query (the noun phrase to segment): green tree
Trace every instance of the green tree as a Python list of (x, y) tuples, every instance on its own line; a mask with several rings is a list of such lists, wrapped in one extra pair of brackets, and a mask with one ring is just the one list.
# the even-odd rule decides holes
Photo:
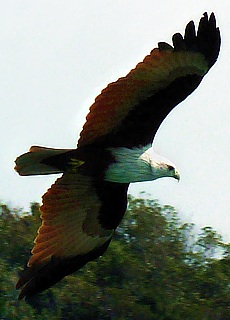
[(170, 206), (160, 206), (156, 201), (147, 199), (137, 199), (130, 197), (127, 212), (109, 248), (103, 257), (94, 262), (89, 263), (82, 269), (64, 279), (58, 284), (27, 302), (17, 300), (17, 293), (14, 287), (20, 272), (28, 259), (40, 221), (39, 205), (32, 202), (30, 213), (25, 213), (20, 209), (11, 209), (4, 205), (1, 206), (0, 217), (0, 319), (4, 320), (19, 319), (66, 319), (73, 320), (77, 319), (112, 320), (136, 319), (177, 320), (181, 319), (194, 320), (229, 320), (230, 292), (230, 269), (229, 244), (223, 243), (221, 236), (210, 227), (204, 227), (198, 235), (193, 224), (181, 222), (175, 209)]

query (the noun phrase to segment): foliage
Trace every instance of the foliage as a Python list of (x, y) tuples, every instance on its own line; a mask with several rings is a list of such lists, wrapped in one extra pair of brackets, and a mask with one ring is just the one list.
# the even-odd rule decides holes
[(35, 203), (31, 204), (31, 213), (24, 213), (19, 209), (11, 210), (3, 203), (0, 207), (0, 320), (20, 319), (24, 320), (31, 319), (67, 319), (71, 320), (80, 319), (110, 320), (138, 319), (175, 320), (179, 319), (214, 320), (229, 320), (230, 274), (230, 265), (229, 244), (223, 243), (220, 235), (210, 227), (206, 227), (197, 235), (192, 224), (182, 224), (175, 209), (169, 206), (161, 206), (154, 200), (137, 199), (130, 197), (128, 209), (126, 215), (118, 229), (113, 241), (104, 256), (96, 261), (90, 263), (76, 273), (65, 278), (58, 284), (27, 302), (17, 300), (17, 293), (14, 287), (20, 272), (28, 259), (36, 231), (40, 223), (39, 212), (39, 205)]

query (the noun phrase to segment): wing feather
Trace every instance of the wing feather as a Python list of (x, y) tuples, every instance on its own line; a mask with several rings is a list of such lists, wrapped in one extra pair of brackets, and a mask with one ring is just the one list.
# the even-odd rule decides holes
[(31, 257), (28, 263), (28, 268), (21, 276), (16, 287), (18, 288), (23, 287), (19, 298), (32, 295), (47, 288), (68, 274), (76, 270), (89, 261), (96, 258), (105, 251), (112, 237), (115, 228), (104, 228), (99, 220), (99, 214), (103, 205), (92, 182), (92, 178), (77, 174), (70, 173), (66, 173), (55, 182), (43, 197), (43, 204), (40, 209), (41, 212), (42, 224), (38, 231)]
[[(124, 77), (108, 85), (95, 100), (94, 104), (90, 107), (90, 111), (86, 118), (86, 122), (81, 133), (78, 143), (79, 147), (89, 144), (96, 143), (103, 144), (107, 146), (124, 145), (133, 147), (151, 142), (160, 124), (172, 108), (188, 96), (199, 84), (202, 78), (215, 62), (218, 56), (220, 45), (220, 37), (219, 30), (216, 26), (214, 14), (211, 14), (209, 19), (206, 13), (201, 19), (199, 24), (197, 36), (193, 20), (186, 26), (184, 38), (179, 32), (173, 35), (173, 47), (166, 43), (161, 42), (148, 56)], [(145, 118), (146, 126), (151, 119), (151, 130), (147, 133), (148, 137), (142, 137), (138, 127), (139, 117), (129, 117), (137, 109), (143, 109), (143, 104), (150, 100), (150, 105), (147, 106), (150, 116)], [(127, 118), (132, 127), (129, 124), (129, 140), (132, 140), (132, 134), (136, 129), (140, 134), (140, 138), (133, 141), (125, 141), (124, 132), (124, 126), (127, 126)], [(159, 96), (161, 92), (164, 97), (168, 95), (168, 99), (163, 102), (168, 106), (161, 109), (161, 105), (159, 105)], [(123, 132), (123, 139), (119, 139), (119, 132)], [(176, 92), (172, 97), (171, 92), (172, 88)], [(156, 122), (153, 115), (156, 115)], [(150, 108), (155, 105), (156, 107)]]

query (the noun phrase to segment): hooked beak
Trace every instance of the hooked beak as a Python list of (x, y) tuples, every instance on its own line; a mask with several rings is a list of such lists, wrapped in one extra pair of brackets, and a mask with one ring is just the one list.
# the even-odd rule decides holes
[(180, 180), (180, 175), (178, 171), (176, 169), (175, 171), (174, 178), (178, 180), (179, 183)]

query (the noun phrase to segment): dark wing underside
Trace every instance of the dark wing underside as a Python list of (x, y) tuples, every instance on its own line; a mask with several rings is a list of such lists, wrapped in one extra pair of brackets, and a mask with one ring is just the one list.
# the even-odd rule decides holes
[(206, 12), (200, 21), (197, 34), (192, 20), (186, 27), (184, 37), (178, 33), (173, 36), (173, 47), (166, 43), (162, 42), (140, 63), (125, 77), (121, 78), (107, 86), (95, 100), (95, 102), (91, 107), (84, 126), (78, 143), (78, 147), (91, 144), (96, 144), (103, 147), (112, 146), (134, 147), (151, 143), (160, 125), (165, 118), (175, 106), (186, 98), (190, 93), (194, 91), (201, 81), (204, 76), (215, 62), (218, 56), (220, 47), (220, 35), (219, 30), (216, 26), (215, 16), (212, 13), (208, 19)]
[(60, 280), (67, 275), (77, 270), (83, 266), (88, 262), (97, 258), (102, 255), (107, 248), (111, 240), (114, 231), (120, 222), (126, 209), (127, 201), (127, 191), (128, 185), (105, 182), (98, 182), (94, 183), (92, 178), (77, 174), (71, 173), (66, 173), (56, 181), (43, 197), (43, 204), (41, 208), (42, 225), (39, 230), (27, 269), (23, 272), (16, 286), (17, 289), (22, 288), (19, 298), (29, 297), (48, 288)]

